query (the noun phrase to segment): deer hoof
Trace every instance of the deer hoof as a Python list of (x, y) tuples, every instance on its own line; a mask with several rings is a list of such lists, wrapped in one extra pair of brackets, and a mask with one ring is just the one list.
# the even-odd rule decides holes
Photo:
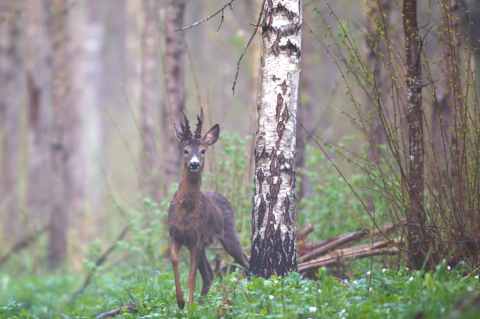
[(185, 301), (177, 301), (178, 307), (182, 310), (183, 309), (185, 305)]

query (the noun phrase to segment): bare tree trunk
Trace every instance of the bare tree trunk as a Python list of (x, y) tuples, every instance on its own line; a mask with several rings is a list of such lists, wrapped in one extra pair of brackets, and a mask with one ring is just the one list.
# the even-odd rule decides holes
[(178, 181), (180, 170), (181, 159), (183, 158), (182, 151), (173, 133), (172, 128), (173, 123), (184, 109), (184, 97), (185, 93), (184, 76), (184, 64), (185, 48), (181, 32), (176, 33), (173, 31), (182, 27), (186, 3), (186, 0), (167, 0), (167, 4), (165, 20), (166, 36), (166, 43), (165, 48), (166, 52), (165, 63), (166, 99), (162, 109), (163, 127), (163, 146), (165, 157), (164, 161), (165, 187), (165, 193), (173, 182)]
[(301, 49), (301, 25), (302, 19), (301, 0), (273, 1), (269, 0), (264, 3), (264, 16), (262, 29), (263, 51), (260, 106), (258, 110), (258, 125), (256, 134), (254, 188), (252, 219), (252, 241), (250, 270), (255, 276), (269, 277), (275, 274), (283, 276), (297, 269), (296, 242), (296, 218), (295, 207), (296, 199), (295, 186), (296, 120)]
[(53, 111), (53, 129), (51, 143), (51, 154), (52, 176), (50, 191), (51, 211), (49, 246), (48, 256), (49, 266), (52, 270), (58, 267), (67, 259), (67, 241), (68, 219), (69, 204), (67, 200), (67, 175), (68, 147), (67, 142), (68, 124), (68, 115), (70, 106), (70, 94), (72, 81), (69, 68), (68, 49), (69, 37), (67, 25), (69, 10), (63, 10), (66, 3), (61, 0), (46, 0), (47, 12), (49, 18), (49, 35), (52, 46), (52, 65), (53, 87), (52, 105)]
[(142, 188), (147, 191), (153, 200), (158, 201), (158, 188), (160, 187), (158, 169), (159, 165), (158, 156), (158, 152), (156, 145), (155, 129), (157, 116), (159, 84), (158, 86), (159, 63), (158, 40), (159, 16), (159, 0), (145, 0), (143, 6), (145, 19), (142, 37), (142, 57), (140, 117), (142, 148), (141, 159)]
[(21, 220), (18, 216), (18, 193), (17, 195), (19, 148), (19, 124), (22, 96), (21, 90), (23, 78), (20, 71), (21, 67), (21, 56), (19, 48), (20, 42), (20, 31), (19, 26), (7, 27), (6, 24), (0, 26), (0, 120), (3, 138), (0, 189), (0, 201), (1, 219), (4, 223), (4, 228), (5, 236), (9, 241), (14, 240), (20, 235), (21, 227)]
[(41, 0), (29, 0), (28, 5), (29, 14), (27, 28), (27, 51), (26, 55), (27, 67), (27, 111), (28, 125), (27, 129), (28, 147), (28, 174), (27, 203), (29, 211), (29, 220), (35, 229), (42, 225), (47, 217), (47, 204), (48, 194), (46, 185), (48, 176), (50, 150), (47, 145), (48, 139), (48, 135), (45, 115), (48, 103), (50, 98), (48, 94), (51, 82), (51, 77), (50, 70), (45, 63), (50, 55), (50, 50), (47, 44), (47, 36), (45, 8), (45, 3)]
[(410, 205), (407, 218), (409, 224), (414, 226), (410, 226), (408, 230), (409, 250), (409, 261), (411, 269), (421, 269), (426, 253), (423, 246), (427, 242), (425, 223), (426, 215), (424, 209), (424, 165), (423, 161), (424, 153), (423, 130), (422, 89), (421, 54), (421, 50), (418, 30), (417, 15), (417, 0), (404, 0), (403, 7), (403, 21), (406, 53), (407, 83), (407, 97), (408, 99), (407, 118), (409, 137), (409, 174), (408, 178)]

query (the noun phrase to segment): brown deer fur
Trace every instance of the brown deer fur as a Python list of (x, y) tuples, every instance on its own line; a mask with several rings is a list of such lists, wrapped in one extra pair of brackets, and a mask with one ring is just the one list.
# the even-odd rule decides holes
[(219, 134), (219, 125), (217, 124), (201, 139), (201, 130), (203, 119), (203, 107), (200, 116), (197, 115), (198, 123), (194, 138), (190, 132), (189, 123), (184, 112), (184, 121), (180, 120), (181, 129), (174, 124), (177, 137), (184, 150), (184, 162), (182, 180), (177, 191), (174, 195), (169, 208), (168, 218), (171, 252), (171, 260), (174, 271), (177, 303), (180, 309), (184, 308), (185, 303), (179, 279), (178, 261), (180, 248), (185, 245), (190, 251), (190, 271), (188, 280), (189, 294), (189, 303), (192, 303), (196, 281), (197, 268), (202, 276), (203, 285), (200, 296), (206, 295), (210, 288), (214, 275), (206, 257), (205, 248), (218, 239), (228, 254), (232, 256), (236, 262), (246, 269), (249, 269), (249, 259), (242, 250), (236, 228), (233, 208), (227, 199), (219, 193), (212, 191), (200, 191), (206, 149), (217, 141)]

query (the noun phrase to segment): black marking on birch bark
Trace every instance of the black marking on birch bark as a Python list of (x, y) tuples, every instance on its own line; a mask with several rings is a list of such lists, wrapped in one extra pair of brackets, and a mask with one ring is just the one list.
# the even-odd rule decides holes
[(259, 185), (259, 192), (257, 193), (262, 194), (262, 186), (264, 179), (264, 177), (263, 170), (260, 168), (257, 174), (257, 177)]
[(270, 8), (273, 8), (273, 1), (272, 0), (268, 0), (268, 4)]
[(282, 35), (282, 31), (280, 28), (277, 32), (277, 37), (272, 46), (272, 50), (276, 58), (277, 56), (278, 58), (279, 50), (279, 43)]
[(270, 162), (271, 160), (270, 166), (270, 170), (271, 176), (275, 177), (276, 176), (280, 176), (280, 165), (278, 165), (278, 162), (277, 153), (276, 149), (272, 149), (272, 153), (270, 155)]
[(263, 222), (266, 214), (266, 203), (262, 195), (261, 197), (261, 201), (259, 207), (258, 214), (257, 229), (259, 229), (263, 226)]
[(281, 107), (282, 109), (283, 103), (283, 98), (281, 94), (279, 93), (277, 96), (276, 114), (276, 120), (278, 121), (280, 117)]
[(273, 81), (276, 81), (277, 80), (276, 75), (273, 75), (273, 79), (272, 77)]
[(285, 79), (281, 86), (283, 94), (284, 95), (286, 94), (287, 88), (286, 79)]
[[(252, 228), (252, 232), (250, 240), (253, 242), (253, 237), (255, 229), (257, 229), (255, 222), (255, 218), (252, 218), (251, 221)], [(255, 198), (253, 195), (252, 200), (252, 217), (255, 216), (255, 203), (254, 198)]]
[(285, 211), (284, 218), (284, 222), (288, 227), (289, 232), (291, 230), (290, 227), (292, 223), (291, 222), (289, 211), (290, 206), (290, 202), (289, 195), (287, 194), (284, 201)]
[(282, 119), (284, 123), (287, 123), (289, 118), (289, 114), (287, 104), (285, 101), (285, 107), (282, 115)]
[(277, 150), (279, 149), (281, 140), (282, 139), (285, 128), (283, 121), (280, 121), (277, 126), (277, 130), (278, 138), (276, 142), (276, 146)]
[(282, 150), (278, 158), (278, 165), (281, 169), (282, 165), (283, 167), (285, 163), (285, 156), (284, 158), (283, 150)]

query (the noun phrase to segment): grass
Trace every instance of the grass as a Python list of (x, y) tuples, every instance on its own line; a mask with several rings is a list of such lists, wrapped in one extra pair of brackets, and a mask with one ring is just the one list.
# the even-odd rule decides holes
[[(122, 313), (118, 318), (336, 318), (412, 318), (421, 313), (424, 318), (440, 318), (449, 313), (480, 290), (479, 278), (474, 276), (464, 277), (461, 270), (448, 270), (445, 262), (438, 266), (435, 272), (426, 273), (404, 269), (399, 271), (378, 269), (368, 270), (369, 261), (359, 260), (351, 264), (351, 277), (344, 283), (328, 275), (327, 269), (320, 269), (320, 282), (304, 278), (295, 272), (282, 279), (275, 277), (265, 280), (256, 278), (247, 279), (237, 272), (216, 278), (207, 297), (200, 299), (201, 278), (197, 283), (194, 303), (179, 311), (176, 303), (173, 273), (169, 266), (162, 270), (146, 269), (139, 267), (124, 271), (109, 272), (96, 279), (82, 295), (71, 303), (69, 298), (81, 283), (82, 278), (69, 275), (34, 276), (22, 278), (10, 278), (1, 273), (0, 316), (7, 318), (89, 318), (127, 304), (136, 304), (136, 311)], [(185, 295), (188, 296), (186, 281), (188, 274), (186, 262), (181, 266), (181, 280)], [(469, 308), (458, 318), (478, 318), (479, 309)]]

